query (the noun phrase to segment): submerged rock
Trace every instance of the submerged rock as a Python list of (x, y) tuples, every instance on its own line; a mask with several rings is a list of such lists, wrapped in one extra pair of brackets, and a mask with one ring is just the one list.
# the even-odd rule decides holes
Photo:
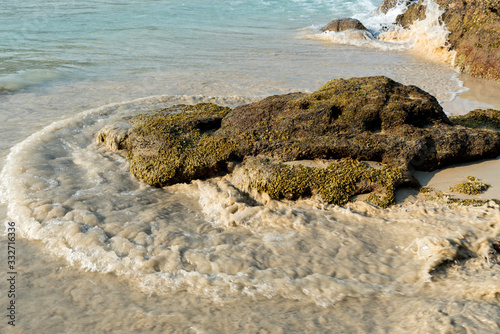
[[(432, 170), (453, 163), (495, 157), (500, 154), (500, 135), (498, 131), (475, 129), (452, 125), (435, 98), (419, 88), (400, 84), (387, 77), (373, 77), (332, 80), (312, 94), (296, 93), (269, 97), (257, 102), (232, 109), (211, 104), (200, 104), (192, 106), (178, 105), (159, 111), (123, 120), (119, 124), (107, 126), (97, 134), (97, 140), (113, 149), (127, 149), (131, 172), (139, 178), (154, 186), (164, 186), (199, 178), (206, 178), (231, 172), (235, 163), (245, 162), (253, 188), (266, 192), (273, 198), (293, 198), (315, 194), (327, 202), (342, 204), (353, 195), (365, 192), (376, 192), (371, 201), (384, 206), (393, 201), (393, 190), (403, 184), (416, 184), (416, 180), (411, 176), (410, 167), (423, 170)], [(341, 159), (323, 169), (283, 165), (284, 162), (306, 159)], [(366, 166), (356, 160), (376, 161), (387, 166), (381, 172)], [(131, 126), (122, 125), (125, 120)]]
[(337, 19), (332, 21), (325, 26), (320, 29), (323, 31), (331, 31), (338, 32), (347, 30), (351, 29), (367, 31), (367, 29), (359, 20), (350, 18), (345, 18), (341, 19)]
[[(450, 32), (448, 39), (451, 49), (456, 51), (455, 63), (462, 71), (476, 77), (500, 79), (500, 0), (477, 0), (473, 1), (451, 0), (433, 0), (444, 12), (441, 16), (441, 20)], [(408, 9), (396, 19), (403, 27), (408, 27), (417, 20), (424, 20), (426, 13), (426, 0), (419, 0), (413, 2), (407, 1)], [(385, 13), (397, 4), (399, 0), (384, 0), (378, 9)]]

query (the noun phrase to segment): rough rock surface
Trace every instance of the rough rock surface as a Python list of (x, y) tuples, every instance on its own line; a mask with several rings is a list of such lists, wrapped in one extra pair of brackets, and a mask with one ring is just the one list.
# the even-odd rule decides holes
[(399, 4), (402, 4), (407, 5), (413, 1), (415, 0), (383, 0), (381, 4), (379, 6), (378, 10), (382, 12), (382, 13), (386, 13), (392, 8)]
[(126, 120), (131, 126), (123, 126), (123, 120), (104, 127), (97, 133), (96, 140), (112, 150), (126, 149), (131, 172), (139, 178), (154, 186), (162, 186), (182, 182), (187, 182), (193, 179), (209, 177), (227, 169), (226, 163), (232, 160), (235, 150), (233, 141), (229, 139), (213, 140), (212, 133), (220, 127), (222, 119), (232, 109), (208, 103), (202, 103), (194, 105), (178, 105), (149, 114), (141, 114)]
[(500, 111), (491, 109), (487, 109), (485, 110), (481, 109), (477, 109), (469, 112), (468, 114), (460, 116), (455, 116), (451, 117), (451, 120), (454, 125), (460, 125), (472, 128), (487, 128), (500, 131)]
[(320, 29), (323, 31), (331, 31), (338, 32), (350, 29), (353, 29), (367, 31), (367, 29), (359, 20), (350, 18), (345, 18), (341, 19), (337, 19), (332, 21), (325, 26)]
[[(192, 106), (178, 105), (152, 114), (142, 115), (126, 120), (131, 126), (124, 126), (123, 122), (103, 128), (97, 135), (97, 140), (113, 149), (127, 149), (131, 173), (152, 185), (161, 186), (219, 175), (231, 171), (234, 164), (257, 156), (270, 162), (253, 164), (253, 169), (269, 169), (275, 172), (253, 171), (261, 178), (252, 186), (280, 198), (319, 193), (330, 202), (342, 204), (346, 201), (337, 187), (343, 185), (348, 196), (376, 190), (384, 194), (371, 201), (384, 206), (393, 200), (393, 188), (405, 183), (415, 182), (410, 173), (410, 167), (423, 170), (432, 170), (450, 164), (478, 159), (493, 158), (500, 154), (500, 133), (494, 130), (474, 129), (462, 126), (453, 126), (434, 97), (414, 86), (405, 86), (385, 77), (373, 77), (332, 80), (311, 94), (297, 93), (268, 97), (261, 101), (231, 109), (211, 104), (200, 104)], [(312, 169), (283, 167), (280, 163), (305, 159), (351, 159), (343, 163), (330, 165), (329, 172)], [(382, 173), (363, 168), (354, 160), (377, 161), (386, 165)], [(310, 178), (309, 173), (326, 178), (322, 186)], [(337, 196), (329, 196), (325, 191), (326, 184)], [(350, 182), (341, 181), (339, 175), (343, 175)], [(276, 180), (286, 183), (279, 186)]]
[(249, 143), (240, 142), (238, 156), (265, 154), (282, 161), (321, 158), (342, 158), (349, 157), (354, 159), (378, 161), (391, 166), (406, 169), (411, 166), (424, 170), (432, 170), (451, 163), (476, 159), (487, 156), (492, 157), (498, 155), (500, 147), (499, 135), (496, 133), (453, 127), (435, 98), (415, 86), (405, 86), (385, 77), (370, 77), (345, 80), (341, 79), (331, 81), (312, 94), (304, 94), (298, 93), (269, 97), (259, 102), (239, 107), (224, 117), (221, 128), (213, 135), (222, 138), (237, 138), (242, 135), (250, 139)]
[[(457, 51), (456, 65), (464, 72), (476, 77), (489, 78), (500, 80), (500, 0), (476, 0), (472, 1), (454, 0), (434, 0), (444, 12), (440, 18), (450, 32), (448, 38), (451, 49)], [(397, 20), (402, 26), (407, 27), (417, 20), (425, 19), (425, 0), (420, 0), (409, 4), (408, 9), (405, 13), (399, 16)], [(384, 0), (378, 9), (384, 12), (396, 4), (398, 0)]]
[(314, 196), (321, 198), (325, 202), (343, 205), (350, 201), (354, 195), (370, 193), (365, 200), (382, 207), (387, 207), (395, 201), (395, 191), (403, 176), (398, 168), (374, 168), (367, 164), (353, 159), (344, 159), (330, 163), (325, 167), (309, 166), (300, 161), (289, 163), (276, 163), (264, 158), (251, 157), (246, 159), (244, 163), (233, 172), (239, 175), (244, 174), (240, 179), (247, 180), (243, 188), (254, 189), (268, 194), (271, 198), (278, 199), (284, 198), (291, 199)]

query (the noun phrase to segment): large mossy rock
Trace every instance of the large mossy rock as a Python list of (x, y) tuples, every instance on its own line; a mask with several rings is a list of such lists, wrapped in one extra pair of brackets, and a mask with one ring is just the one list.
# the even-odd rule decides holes
[[(464, 72), (476, 77), (489, 78), (500, 80), (500, 0), (476, 0), (472, 1), (454, 0), (433, 0), (444, 12), (441, 16), (441, 20), (450, 32), (448, 38), (451, 49), (457, 52), (456, 65)], [(406, 28), (417, 20), (425, 19), (425, 0), (420, 0), (412, 3), (408, 1), (408, 8), (406, 12), (399, 16), (396, 21)], [(398, 2), (397, 0), (384, 0), (379, 8), (382, 12), (386, 12)]]
[[(414, 86), (405, 86), (385, 77), (370, 77), (366, 78), (339, 79), (331, 81), (312, 94), (297, 93), (269, 97), (259, 102), (239, 107), (230, 113), (223, 119), (221, 128), (213, 134), (219, 138), (231, 138), (239, 143), (238, 156), (243, 156), (263, 154), (281, 161), (322, 158), (347, 158), (378, 161), (391, 166), (408, 170), (410, 166), (424, 170), (433, 170), (452, 163), (496, 156), (499, 152), (499, 138), (497, 133), (453, 127), (438, 102), (433, 96)], [(244, 142), (237, 138), (244, 137)]]
[[(300, 196), (316, 193), (329, 202), (342, 204), (352, 195), (375, 190), (379, 192), (376, 203), (385, 205), (393, 200), (393, 191), (398, 185), (414, 182), (409, 169), (432, 170), (453, 163), (495, 157), (500, 154), (500, 132), (489, 129), (474, 129), (462, 126), (453, 126), (434, 97), (414, 86), (405, 86), (385, 77), (373, 77), (332, 80), (311, 94), (297, 93), (269, 97), (257, 102), (232, 109), (211, 104), (180, 105), (122, 120), (103, 128), (97, 135), (98, 141), (115, 150), (126, 149), (131, 172), (139, 178), (154, 186), (161, 186), (224, 174), (232, 171), (235, 164), (253, 157), (270, 163), (254, 163), (254, 187), (278, 198)], [(285, 162), (305, 159), (337, 159), (342, 162), (323, 170), (283, 166)], [(358, 160), (377, 161), (385, 165), (382, 173), (360, 166)], [(339, 197), (341, 187), (347, 195)], [(318, 178), (306, 177), (315, 174)]]

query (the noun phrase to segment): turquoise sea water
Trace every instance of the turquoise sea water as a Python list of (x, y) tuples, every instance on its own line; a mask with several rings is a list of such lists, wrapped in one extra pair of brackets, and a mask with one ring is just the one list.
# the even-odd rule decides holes
[(282, 44), (289, 44), (301, 28), (324, 24), (335, 18), (351, 16), (358, 13), (367, 13), (376, 8), (379, 0), (350, 1), (340, 0), (315, 1), (271, 0), (237, 1), (233, 0), (147, 1), (23, 1), (1, 0), (0, 8), (0, 89), (12, 91), (49, 82), (85, 80), (124, 80), (128, 77), (157, 72), (178, 71), (184, 69), (203, 71), (223, 70), (250, 71), (246, 63), (254, 61), (264, 62), (283, 52)]

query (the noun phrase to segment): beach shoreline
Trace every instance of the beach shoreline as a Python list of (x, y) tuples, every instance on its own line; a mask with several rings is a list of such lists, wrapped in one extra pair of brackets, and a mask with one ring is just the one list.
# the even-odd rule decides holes
[(465, 91), (463, 92), (458, 92), (456, 97), (450, 101), (441, 102), (442, 108), (450, 115), (463, 115), (475, 109), (493, 109), (500, 110), (500, 81), (496, 81), (491, 79), (481, 79), (472, 77), (466, 74), (460, 73), (456, 78), (461, 81)]

